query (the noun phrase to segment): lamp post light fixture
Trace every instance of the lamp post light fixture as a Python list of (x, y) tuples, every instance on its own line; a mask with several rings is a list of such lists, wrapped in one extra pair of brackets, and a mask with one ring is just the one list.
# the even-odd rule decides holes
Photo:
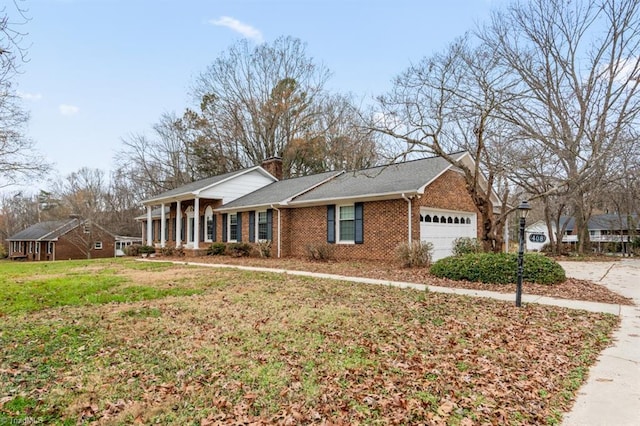
[(525, 227), (526, 218), (531, 208), (527, 200), (523, 200), (520, 204), (517, 209), (519, 220), (519, 239), (518, 262), (517, 278), (516, 297), (516, 307), (521, 307), (522, 289), (524, 262)]

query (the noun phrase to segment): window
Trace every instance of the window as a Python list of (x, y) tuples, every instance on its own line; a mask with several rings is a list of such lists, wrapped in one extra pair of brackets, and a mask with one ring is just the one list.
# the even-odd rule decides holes
[(338, 220), (339, 234), (338, 232), (340, 242), (353, 242), (355, 239), (355, 210), (353, 205), (349, 206), (340, 206), (339, 209), (339, 222)]
[(215, 238), (215, 228), (212, 206), (208, 206), (205, 211), (205, 241), (212, 242)]
[(424, 222), (429, 223), (433, 222), (432, 221), (432, 220), (431, 216), (427, 214), (426, 216), (425, 214)]
[(94, 243), (94, 249), (99, 250), (103, 248), (103, 245), (101, 241), (98, 241)]
[(47, 247), (47, 254), (51, 254), (53, 253), (54, 243), (54, 242), (49, 241)]
[(229, 241), (237, 241), (238, 237), (237, 214), (233, 213), (235, 214), (229, 214)]
[(268, 228), (267, 211), (262, 211), (257, 213), (258, 218), (257, 223), (257, 232), (258, 240), (268, 240)]
[(36, 242), (35, 245), (35, 253), (38, 254), (39, 254), (40, 250), (40, 242)]
[(33, 251), (33, 241), (29, 241), (28, 250), (29, 253), (32, 253)]
[(454, 220), (454, 224), (459, 224), (460, 222), (458, 217), (455, 217)]

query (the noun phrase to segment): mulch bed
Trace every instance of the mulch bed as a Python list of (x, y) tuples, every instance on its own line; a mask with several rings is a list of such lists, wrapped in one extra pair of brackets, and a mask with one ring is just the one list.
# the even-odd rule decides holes
[[(429, 274), (428, 269), (424, 268), (404, 268), (391, 262), (370, 261), (330, 262), (320, 262), (294, 258), (260, 258), (246, 257), (238, 258), (226, 256), (183, 257), (182, 258), (158, 257), (162, 259), (195, 262), (249, 266), (306, 271), (396, 281), (424, 284), (434, 286), (482, 290), (506, 293), (515, 293), (515, 285), (490, 284), (464, 281), (457, 281), (435, 277)], [(563, 283), (552, 285), (544, 285), (524, 282), (523, 287), (523, 293), (574, 300), (580, 300), (604, 303), (627, 305), (634, 305), (633, 300), (615, 293), (603, 286), (587, 280), (569, 278)]]

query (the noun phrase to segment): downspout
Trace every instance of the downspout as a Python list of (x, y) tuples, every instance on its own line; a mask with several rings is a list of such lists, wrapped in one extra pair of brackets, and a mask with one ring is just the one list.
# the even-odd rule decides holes
[(278, 246), (277, 251), (277, 258), (281, 258), (281, 216), (280, 209), (276, 208), (272, 203), (270, 207), (278, 212), (278, 223), (277, 242)]
[(404, 200), (407, 201), (408, 205), (408, 243), (411, 247), (412, 241), (412, 203), (411, 198), (406, 197), (405, 193), (400, 194)]

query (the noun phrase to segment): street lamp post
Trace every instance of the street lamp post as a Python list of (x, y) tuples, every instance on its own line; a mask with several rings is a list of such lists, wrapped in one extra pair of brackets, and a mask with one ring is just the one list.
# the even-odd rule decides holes
[(525, 227), (526, 218), (531, 208), (526, 200), (523, 200), (517, 208), (519, 220), (519, 239), (518, 262), (517, 278), (516, 297), (516, 307), (521, 307), (522, 289), (524, 262)]

